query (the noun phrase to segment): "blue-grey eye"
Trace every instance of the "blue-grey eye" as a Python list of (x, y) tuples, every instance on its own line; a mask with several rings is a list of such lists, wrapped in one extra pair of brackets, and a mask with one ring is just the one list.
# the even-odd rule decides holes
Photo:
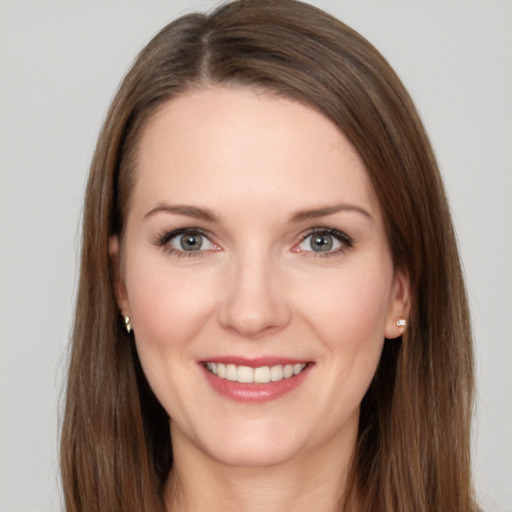
[(298, 249), (301, 251), (307, 251), (319, 253), (322, 252), (335, 252), (343, 247), (344, 243), (340, 239), (333, 235), (326, 232), (318, 232), (305, 236), (303, 241), (299, 244)]
[(203, 237), (198, 234), (184, 234), (179, 238), (181, 247), (183, 250), (190, 251), (196, 251), (201, 249), (203, 242)]
[(179, 251), (191, 252), (195, 251), (206, 250), (211, 250), (214, 245), (203, 235), (197, 232), (186, 232), (172, 238), (169, 242), (170, 246)]
[(323, 252), (332, 250), (334, 244), (334, 240), (332, 235), (312, 235), (310, 242), (311, 249), (316, 252)]

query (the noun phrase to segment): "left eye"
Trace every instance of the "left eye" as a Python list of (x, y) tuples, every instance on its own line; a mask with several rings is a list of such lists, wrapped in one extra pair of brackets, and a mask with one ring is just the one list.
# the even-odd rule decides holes
[(340, 232), (328, 230), (329, 231), (318, 231), (305, 235), (303, 241), (297, 246), (297, 250), (302, 251), (306, 251), (318, 253), (328, 253), (337, 252), (350, 247), (351, 243), (349, 237)]

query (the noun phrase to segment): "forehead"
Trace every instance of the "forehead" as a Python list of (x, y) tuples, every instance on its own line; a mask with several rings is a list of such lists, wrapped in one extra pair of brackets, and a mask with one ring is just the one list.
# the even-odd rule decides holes
[(311, 107), (292, 100), (245, 88), (212, 87), (188, 92), (171, 100), (160, 109), (143, 132), (138, 150), (134, 191), (136, 202), (148, 206), (156, 201), (212, 203), (214, 196), (221, 201), (262, 208), (277, 201), (287, 208), (303, 208), (331, 202), (354, 201), (361, 203), (375, 215), (378, 209), (375, 193), (361, 159), (356, 150), (331, 121)]

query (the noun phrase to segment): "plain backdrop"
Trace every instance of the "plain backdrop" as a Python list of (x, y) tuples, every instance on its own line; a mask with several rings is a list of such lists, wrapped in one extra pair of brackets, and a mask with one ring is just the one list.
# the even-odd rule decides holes
[[(111, 98), (134, 56), (156, 31), (173, 18), (188, 11), (212, 7), (212, 2), (176, 0), (72, 1), (0, 0), (0, 341), (0, 512), (60, 511), (57, 450), (59, 407), (76, 281), (79, 222), (84, 183), (95, 140)], [(412, 93), (427, 128), (440, 163), (450, 199), (466, 272), (475, 330), (478, 386), (477, 409), (474, 433), (474, 466), (476, 487), (486, 510), (499, 512), (512, 511), (512, 124), (512, 1), (462, 0), (319, 0), (312, 3), (326, 9), (362, 33), (388, 58)]]

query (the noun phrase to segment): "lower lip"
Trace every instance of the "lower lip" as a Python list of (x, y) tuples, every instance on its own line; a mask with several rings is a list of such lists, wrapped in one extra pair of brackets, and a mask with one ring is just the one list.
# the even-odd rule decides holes
[(300, 374), (274, 382), (264, 383), (241, 383), (217, 377), (206, 369), (202, 363), (200, 365), (207, 380), (214, 390), (221, 395), (238, 402), (244, 402), (261, 403), (274, 400), (279, 398), (295, 389), (303, 383), (313, 365), (309, 364), (304, 368)]

